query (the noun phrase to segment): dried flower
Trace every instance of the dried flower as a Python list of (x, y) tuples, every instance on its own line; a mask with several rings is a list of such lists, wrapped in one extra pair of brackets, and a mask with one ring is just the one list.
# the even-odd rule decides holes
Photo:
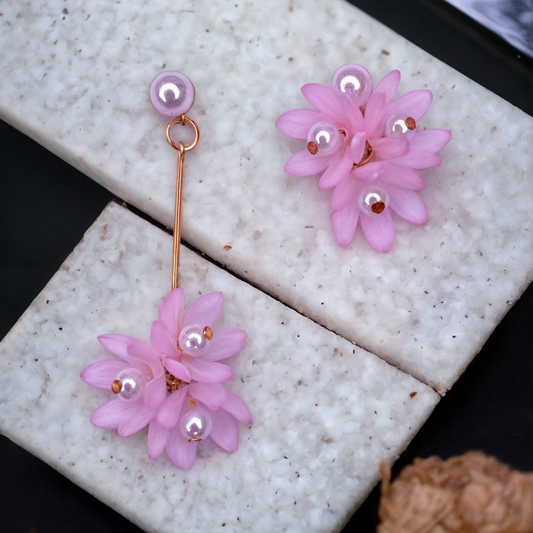
[(333, 75), (330, 88), (316, 83), (302, 86), (302, 94), (316, 109), (300, 109), (286, 112), (277, 119), (276, 127), (289, 136), (307, 140), (306, 149), (292, 156), (285, 166), (285, 171), (297, 176), (312, 175), (323, 172), (319, 182), (320, 189), (335, 188), (331, 203), (333, 227), (337, 242), (345, 249), (353, 240), (359, 219), (367, 240), (378, 251), (389, 252), (394, 242), (395, 232), (390, 210), (414, 224), (426, 224), (427, 211), (417, 192), (425, 188), (424, 180), (417, 171), (439, 165), (442, 160), (435, 154), (449, 142), (452, 133), (447, 130), (433, 130), (417, 131), (418, 124), (427, 111), (432, 101), (432, 93), (428, 90), (416, 90), (394, 100), (400, 80), (400, 71), (393, 71), (386, 75), (374, 89), (370, 74), (362, 66), (351, 64), (339, 68)]
[(405, 468), (391, 485), (390, 470), (383, 462), (382, 467), (382, 495), (379, 512), (381, 523), (378, 527), (378, 533), (529, 533), (533, 531), (533, 474), (522, 474), (479, 452), (468, 452), (462, 456), (454, 457), (444, 461), (437, 457), (415, 460), (414, 464)]

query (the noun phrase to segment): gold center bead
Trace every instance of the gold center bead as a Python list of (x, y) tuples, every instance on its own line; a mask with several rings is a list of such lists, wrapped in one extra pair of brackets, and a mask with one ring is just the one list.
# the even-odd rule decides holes
[(214, 336), (212, 329), (208, 326), (206, 326), (203, 331), (203, 334), (206, 339), (210, 341), (211, 340), (213, 339), (213, 334)]
[(380, 201), (376, 202), (371, 205), (371, 211), (376, 214), (381, 214), (384, 210), (386, 206), (384, 202)]
[(316, 155), (318, 151), (318, 147), (316, 143), (312, 141), (309, 141), (307, 145), (307, 149), (312, 155)]

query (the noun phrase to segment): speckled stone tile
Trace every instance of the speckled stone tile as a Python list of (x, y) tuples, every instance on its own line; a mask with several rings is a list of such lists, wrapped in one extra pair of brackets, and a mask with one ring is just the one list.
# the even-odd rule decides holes
[[(432, 57), (341, 0), (272, 0), (268, 2), (158, 0), (111, 3), (106, 0), (3, 0), (0, 24), (0, 116), (25, 132), (129, 202), (168, 226), (172, 225), (175, 154), (164, 142), (164, 124), (148, 103), (147, 89), (151, 79), (163, 69), (179, 69), (190, 75), (197, 89), (197, 101), (191, 113), (203, 132), (200, 145), (187, 159), (183, 239), (282, 301), (443, 392), (450, 387), (533, 277), (532, 209), (533, 119)], [(429, 187), (421, 193), (431, 215), (427, 227), (414, 227), (397, 219), (397, 243), (390, 255), (377, 254), (359, 234), (348, 251), (335, 245), (329, 217), (329, 191), (317, 191), (317, 178), (295, 178), (283, 173), (284, 161), (302, 145), (274, 130), (275, 119), (282, 111), (306, 105), (298, 89), (308, 81), (327, 83), (336, 67), (349, 61), (364, 64), (377, 80), (394, 67), (402, 70), (401, 94), (416, 88), (431, 88), (435, 100), (422, 126), (453, 129), (453, 140), (442, 152), (443, 166), (424, 172)]]
[(181, 284), (191, 302), (198, 294), (222, 289), (226, 298), (219, 327), (244, 328), (250, 336), (242, 352), (228, 360), (236, 374), (228, 385), (247, 402), (255, 419), (252, 428), (240, 426), (240, 450), (233, 456), (206, 442), (195, 465), (187, 472), (178, 471), (165, 456), (151, 462), (147, 457), (146, 430), (123, 440), (115, 432), (93, 427), (88, 420), (91, 412), (113, 395), (88, 386), (79, 379), (80, 371), (91, 362), (111, 357), (95, 339), (99, 333), (121, 333), (149, 339), (150, 326), (170, 285), (172, 239), (169, 235), (116, 204), (110, 204), (85, 236), (83, 240), (0, 345), (0, 431), (149, 532), (169, 533), (184, 529), (200, 532), (338, 532), (377, 481), (379, 458), (395, 461), (440, 399), (432, 389), (304, 317), (186, 249), (182, 250)]

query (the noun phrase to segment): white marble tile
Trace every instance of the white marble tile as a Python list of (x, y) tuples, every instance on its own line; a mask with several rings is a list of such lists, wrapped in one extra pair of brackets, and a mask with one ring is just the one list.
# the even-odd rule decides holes
[[(199, 122), (202, 133), (201, 145), (188, 157), (184, 208), (185, 240), (291, 306), (444, 392), (451, 386), (532, 278), (533, 259), (531, 170), (532, 166), (533, 119), (433, 58), (341, 0), (272, 0), (268, 2), (159, 0), (110, 3), (105, 0), (10, 0), (2, 2), (0, 25), (0, 73), (4, 82), (0, 88), (0, 115), (123, 198), (168, 226), (172, 223), (175, 156), (164, 140), (164, 123), (151, 108), (146, 93), (151, 79), (164, 68), (186, 71), (197, 87), (197, 101), (190, 115)], [(306, 105), (298, 89), (307, 81), (327, 83), (334, 69), (347, 61), (365, 64), (376, 80), (395, 67), (403, 72), (400, 93), (427, 86), (436, 98), (422, 125), (453, 129), (453, 141), (442, 151), (443, 167), (424, 172), (429, 187), (422, 194), (432, 217), (427, 227), (414, 227), (397, 220), (397, 241), (393, 252), (385, 256), (372, 251), (360, 234), (346, 252), (335, 245), (329, 218), (329, 192), (318, 192), (316, 178), (295, 178), (283, 173), (284, 161), (302, 145), (274, 130), (274, 120), (285, 110)]]
[(236, 373), (228, 385), (248, 403), (255, 419), (252, 428), (240, 426), (240, 450), (232, 456), (207, 443), (191, 471), (178, 471), (165, 456), (152, 462), (147, 458), (146, 431), (124, 440), (116, 432), (93, 427), (88, 420), (92, 411), (113, 395), (82, 383), (79, 374), (88, 363), (110, 357), (95, 339), (98, 334), (116, 332), (134, 335), (148, 340), (151, 323), (170, 285), (171, 236), (114, 203), (110, 205), (85, 235), (83, 240), (0, 345), (0, 431), (39, 457), (147, 531), (163, 533), (186, 529), (209, 532), (338, 531), (377, 481), (379, 458), (395, 461), (440, 399), (432, 389), (311, 321), (186, 249), (182, 250), (181, 284), (188, 296), (188, 303), (200, 293), (223, 289), (226, 303), (218, 326), (244, 328), (250, 336), (243, 350), (228, 361)]

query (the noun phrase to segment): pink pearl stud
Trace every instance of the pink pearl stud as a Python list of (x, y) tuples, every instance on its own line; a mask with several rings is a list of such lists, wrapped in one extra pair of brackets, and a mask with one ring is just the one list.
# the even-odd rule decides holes
[(168, 71), (160, 74), (152, 81), (149, 91), (150, 100), (154, 108), (163, 115), (171, 117), (176, 117), (186, 113), (192, 107), (195, 97), (195, 91), (194, 86), (189, 78), (180, 72), (174, 71)]

